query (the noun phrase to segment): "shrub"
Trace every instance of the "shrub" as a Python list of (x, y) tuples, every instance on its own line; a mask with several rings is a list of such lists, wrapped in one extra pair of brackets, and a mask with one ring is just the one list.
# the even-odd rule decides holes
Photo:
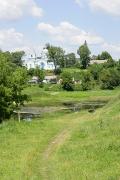
[(54, 74), (56, 75), (60, 75), (62, 72), (63, 71), (59, 68), (58, 68), (54, 70)]
[(105, 69), (101, 72), (100, 79), (100, 85), (101, 89), (115, 89), (113, 88), (120, 85), (120, 75), (118, 70), (114, 68), (110, 69)]
[(61, 75), (62, 82), (61, 83), (63, 89), (69, 91), (73, 91), (74, 89), (74, 85), (73, 78), (70, 72), (63, 72)]
[(94, 83), (91, 73), (88, 71), (84, 71), (82, 76), (81, 83), (81, 90), (86, 91), (87, 90), (91, 90), (93, 88), (94, 84)]
[(94, 64), (90, 66), (89, 69), (89, 70), (93, 77), (95, 81), (96, 79), (96, 81), (99, 80), (100, 72), (102, 71), (103, 67), (103, 65), (99, 64)]
[(82, 84), (79, 83), (75, 84), (74, 90), (77, 91), (81, 91), (82, 90), (81, 85)]

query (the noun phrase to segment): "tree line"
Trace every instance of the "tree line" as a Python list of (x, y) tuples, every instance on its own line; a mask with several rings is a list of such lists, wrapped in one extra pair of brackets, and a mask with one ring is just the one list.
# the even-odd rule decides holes
[[(48, 61), (52, 61), (54, 63), (55, 67), (54, 73), (59, 77), (57, 78), (62, 79), (60, 86), (64, 90), (70, 91), (79, 90), (84, 91), (99, 87), (99, 88), (104, 89), (113, 89), (120, 85), (120, 61), (115, 61), (109, 53), (105, 51), (100, 54), (96, 57), (92, 57), (92, 59), (96, 59), (103, 60), (108, 59), (107, 63), (101, 64), (96, 64), (90, 65), (91, 56), (90, 58), (91, 53), (89, 49), (86, 40), (85, 43), (79, 47), (77, 51), (79, 58), (76, 58), (74, 53), (65, 54), (65, 51), (60, 47), (53, 46), (49, 44), (45, 45), (48, 50)], [(25, 102), (30, 100), (30, 97), (24, 93), (24, 89), (28, 85), (28, 81), (29, 77), (35, 76), (39, 77), (40, 82), (42, 86), (39, 87), (43, 87), (42, 82), (45, 76), (45, 71), (37, 67), (35, 69), (31, 69), (27, 70), (23, 65), (22, 57), (26, 54), (22, 51), (16, 52), (6, 52), (0, 51), (0, 122), (8, 118), (10, 118), (14, 110), (19, 110), (20, 106), (24, 105)], [(80, 72), (71, 73), (71, 67), (76, 67), (80, 69)], [(68, 71), (64, 71), (64, 68), (68, 68)]]
[(100, 54), (96, 56), (94, 54), (91, 58), (91, 52), (88, 46), (87, 41), (85, 41), (84, 44), (79, 47), (77, 51), (78, 57), (77, 59), (75, 53), (71, 53), (65, 54), (65, 51), (60, 47), (58, 47), (48, 44), (47, 43), (45, 47), (48, 51), (47, 56), (49, 61), (54, 63), (55, 69), (59, 68), (57, 67), (61, 68), (78, 67), (82, 69), (86, 69), (90, 64), (90, 61), (93, 60), (105, 60), (112, 59), (112, 56), (106, 51), (104, 51)]

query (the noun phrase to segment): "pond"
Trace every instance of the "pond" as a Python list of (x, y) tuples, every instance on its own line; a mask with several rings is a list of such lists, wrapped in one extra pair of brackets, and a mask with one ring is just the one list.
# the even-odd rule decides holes
[(72, 102), (65, 102), (64, 105), (65, 106), (72, 111), (76, 111), (87, 110), (90, 112), (92, 112), (99, 108), (101, 108), (107, 104), (109, 102), (107, 101), (85, 101), (83, 102), (76, 102), (78, 103)]
[(60, 111), (67, 112), (77, 112), (83, 110), (88, 110), (90, 112), (94, 112), (96, 109), (101, 108), (106, 105), (107, 101), (91, 101), (77, 102), (73, 102), (67, 101), (69, 102), (64, 102), (63, 105), (64, 106), (52, 107), (53, 106), (47, 107), (48, 106), (44, 107), (23, 107), (18, 111), (14, 111), (15, 115), (17, 116), (19, 120), (32, 121), (33, 118), (40, 117), (47, 113), (52, 113)]

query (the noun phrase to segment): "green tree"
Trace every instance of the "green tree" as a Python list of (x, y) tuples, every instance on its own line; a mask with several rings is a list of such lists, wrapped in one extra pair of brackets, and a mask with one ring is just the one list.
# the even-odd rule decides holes
[(48, 54), (47, 54), (49, 61), (54, 63), (55, 68), (56, 70), (59, 65), (60, 68), (65, 67), (65, 51), (60, 47), (58, 47), (47, 44), (46, 47), (47, 51), (48, 49)]
[(17, 106), (18, 108), (21, 104), (22, 106), (27, 99), (28, 101), (28, 96), (22, 92), (27, 83), (27, 71), (25, 68), (17, 67), (16, 69), (15, 64), (12, 63), (11, 58), (11, 53), (7, 52), (0, 52), (0, 121), (1, 123), (4, 119), (9, 118), (12, 113)]
[(107, 62), (103, 64), (104, 68), (111, 68), (116, 66), (118, 64), (112, 59), (108, 59), (108, 61)]
[(99, 80), (100, 72), (102, 71), (103, 67), (103, 65), (101, 64), (97, 64), (95, 63), (89, 67), (89, 70), (92, 75), (94, 79), (94, 80), (98, 81)]
[(34, 75), (38, 77), (40, 82), (42, 83), (45, 77), (45, 73), (44, 70), (43, 70), (38, 67), (36, 67), (36, 69), (34, 71)]
[(32, 76), (30, 77), (34, 76), (35, 69), (34, 68), (30, 68), (28, 71), (28, 76)]
[(107, 69), (103, 69), (103, 70), (100, 75), (100, 85), (102, 89), (114, 89), (115, 87), (120, 85), (120, 75), (119, 71), (115, 68), (111, 68)]
[(103, 51), (100, 55), (99, 54), (97, 59), (100, 60), (105, 60), (112, 59), (112, 57), (107, 51)]
[(116, 66), (117, 64), (117, 69), (120, 73), (120, 59), (118, 60)]
[(79, 48), (77, 51), (77, 52), (80, 57), (80, 61), (83, 69), (86, 69), (88, 66), (90, 62), (90, 55), (91, 53), (89, 49), (86, 40), (85, 43), (81, 46)]
[(22, 58), (25, 54), (25, 52), (23, 51), (15, 51), (17, 52), (12, 52), (11, 54), (12, 58), (12, 62), (15, 64), (17, 65), (15, 66), (22, 66), (22, 62), (23, 64), (22, 59)]
[(63, 89), (69, 91), (73, 91), (74, 89), (74, 84), (72, 74), (69, 72), (66, 71), (62, 73), (61, 76), (62, 81), (61, 84)]
[(76, 57), (74, 53), (70, 53), (66, 55), (65, 56), (65, 67), (71, 67), (75, 66), (76, 62)]
[(12, 111), (12, 102), (11, 91), (10, 84), (11, 80), (10, 78), (12, 74), (13, 71), (11, 63), (9, 62), (4, 53), (1, 52), (0, 55), (0, 124), (4, 119), (9, 118), (10, 115)]
[(12, 100), (15, 104), (15, 107), (19, 108), (22, 105), (24, 105), (24, 102), (29, 100), (29, 97), (27, 95), (23, 93), (23, 89), (26, 87), (28, 79), (27, 76), (27, 70), (25, 68), (19, 67), (13, 72), (11, 79), (11, 83), (10, 86), (11, 84), (12, 96)]
[(87, 90), (91, 90), (93, 88), (94, 84), (93, 78), (90, 72), (88, 71), (84, 71), (82, 75), (81, 82), (81, 90), (86, 91)]

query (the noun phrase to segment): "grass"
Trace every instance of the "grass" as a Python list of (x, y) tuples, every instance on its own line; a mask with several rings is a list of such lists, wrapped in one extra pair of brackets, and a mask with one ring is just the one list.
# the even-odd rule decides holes
[(76, 179), (101, 180), (110, 180), (108, 179), (116, 180), (120, 179), (120, 151), (120, 100), (119, 103), (115, 103), (109, 109), (109, 107), (104, 110), (100, 110), (95, 113), (91, 115), (86, 113), (83, 117), (77, 119), (82, 120), (78, 124), (77, 128), (73, 131), (71, 136), (56, 153), (56, 154), (50, 157), (49, 162), (48, 170), (49, 178), (47, 179)]
[[(53, 96), (46, 92), (38, 91), (37, 87), (33, 87), (31, 90), (25, 89), (33, 96), (37, 96), (33, 99), (34, 103), (38, 96), (39, 101), (37, 101), (38, 105), (46, 105), (42, 102), (41, 104), (41, 94), (43, 97), (43, 101), (46, 96), (47, 106), (51, 98), (52, 97), (56, 96), (56, 100), (53, 100), (54, 104), (57, 99), (59, 104), (63, 100), (77, 100), (77, 98), (84, 100), (92, 98), (111, 98), (111, 100), (104, 108), (100, 109), (93, 113), (89, 113), (85, 111), (74, 113), (57, 112), (53, 114), (47, 114), (42, 117), (31, 122), (23, 122), (19, 123), (12, 120), (8, 122), (4, 123), (0, 126), (0, 179), (5, 180), (17, 180), (21, 179), (26, 180), (48, 180), (94, 180), (120, 180), (120, 102), (119, 89), (112, 91), (94, 91), (88, 92), (71, 93), (61, 92)], [(62, 100), (60, 102), (60, 96)]]
[(72, 102), (76, 102), (94, 100), (104, 100), (102, 101), (106, 100), (106, 101), (110, 99), (115, 96), (115, 95), (119, 93), (120, 89), (118, 88), (114, 90), (102, 90), (84, 91), (76, 91), (72, 92), (62, 91), (54, 92), (48, 91), (44, 91), (40, 88), (37, 86), (34, 86), (26, 88), (25, 93), (29, 94), (31, 96), (32, 100), (32, 101), (27, 104), (30, 106), (59, 106), (63, 104), (65, 102), (71, 101)]

